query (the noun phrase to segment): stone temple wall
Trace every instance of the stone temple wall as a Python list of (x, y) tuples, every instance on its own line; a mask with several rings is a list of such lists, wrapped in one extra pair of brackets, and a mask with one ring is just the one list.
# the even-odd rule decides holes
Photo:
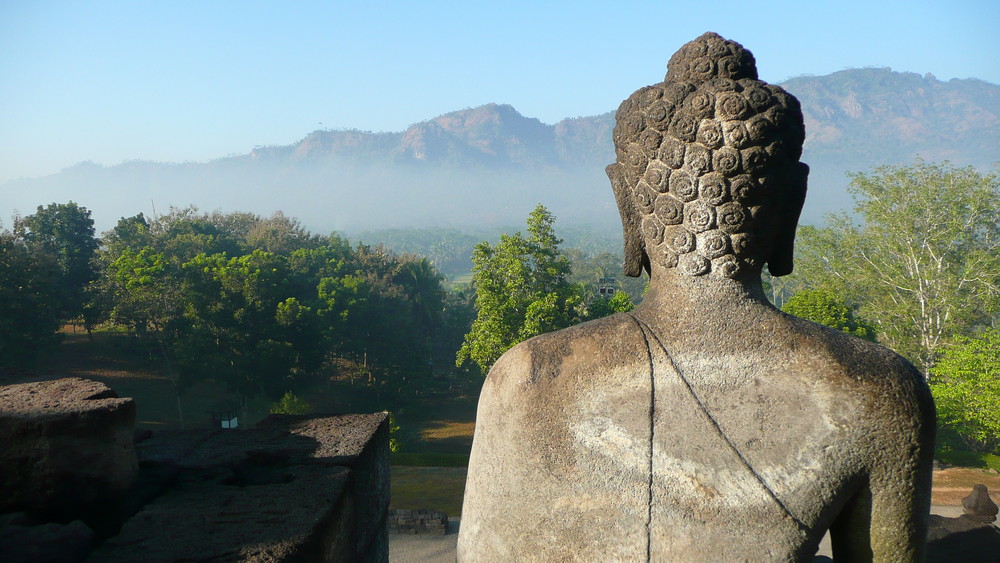
[(448, 526), (448, 517), (446, 513), (428, 509), (392, 509), (389, 513), (389, 529), (390, 533), (411, 534), (446, 535)]
[[(102, 562), (204, 560), (235, 561), (387, 561), (387, 519), (389, 496), (388, 413), (324, 416), (273, 415), (251, 429), (163, 431), (133, 435), (135, 409), (131, 399), (119, 399), (103, 384), (77, 379), (16, 385), (0, 388), (0, 494), (0, 548), (6, 562), (49, 560)], [(69, 489), (57, 483), (73, 483)]]

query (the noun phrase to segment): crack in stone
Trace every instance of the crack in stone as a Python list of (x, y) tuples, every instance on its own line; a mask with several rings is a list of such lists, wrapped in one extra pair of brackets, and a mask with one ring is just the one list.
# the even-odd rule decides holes
[(646, 554), (648, 563), (651, 559), (653, 488), (653, 462), (655, 419), (655, 407), (656, 403), (655, 392), (655, 377), (651, 346), (642, 323), (631, 313), (629, 315), (636, 324), (643, 337), (646, 348), (649, 368), (650, 380), (649, 428), (649, 455), (647, 497), (647, 517), (646, 521), (647, 537)]
[[(764, 479), (753, 467), (736, 446), (725, 433), (699, 397), (692, 386), (656, 334), (646, 323), (631, 315), (634, 320), (640, 325), (647, 345), (647, 350), (650, 355), (650, 370), (652, 375), (652, 354), (649, 337), (653, 338), (689, 394), (695, 402), (701, 412), (718, 435), (736, 456), (740, 462), (753, 476), (779, 508), (798, 526), (800, 532), (809, 530), (804, 523), (784, 504)], [(652, 450), (651, 448), (650, 481), (650, 494), (652, 491)], [(647, 530), (651, 526), (651, 517)], [(651, 441), (653, 435), (651, 430)], [(650, 512), (652, 503), (650, 501)]]

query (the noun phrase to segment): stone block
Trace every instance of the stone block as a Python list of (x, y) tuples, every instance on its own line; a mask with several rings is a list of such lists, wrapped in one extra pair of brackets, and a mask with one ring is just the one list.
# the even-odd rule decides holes
[(246, 485), (221, 483), (216, 481), (183, 482), (151, 503), (126, 523), (119, 534), (105, 542), (89, 559), (94, 562), (127, 562), (136, 561), (161, 562), (185, 560), (196, 561), (353, 561), (354, 546), (343, 538), (354, 526), (352, 498), (348, 491), (350, 469), (313, 466), (300, 466), (288, 471), (283, 481)]
[(253, 429), (232, 430), (168, 431), (155, 433), (136, 446), (143, 474), (155, 474), (160, 481), (158, 496), (124, 525), (120, 533), (103, 544), (93, 555), (90, 561), (165, 561), (188, 560), (249, 561), (387, 561), (388, 553), (386, 529), (389, 493), (387, 412), (365, 415), (313, 416), (272, 415)]
[(138, 467), (133, 441), (136, 408), (132, 398), (120, 398), (103, 383), (78, 378), (18, 384), (0, 387), (0, 513), (22, 510), (56, 519), (70, 519), (85, 511), (87, 507), (113, 499), (131, 486), (137, 475)]
[(977, 484), (970, 495), (963, 499), (962, 503), (965, 515), (977, 521), (984, 522), (995, 522), (1000, 508), (990, 497), (987, 487), (982, 484)]
[(50, 523), (38, 525), (20, 525), (0, 526), (0, 552), (5, 563), (75, 563), (83, 560), (92, 548), (95, 533), (79, 519), (66, 524)]

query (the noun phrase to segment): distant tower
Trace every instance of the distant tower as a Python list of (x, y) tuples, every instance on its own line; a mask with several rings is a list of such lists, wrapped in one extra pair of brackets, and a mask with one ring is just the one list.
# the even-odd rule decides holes
[(613, 277), (601, 277), (598, 282), (598, 294), (602, 297), (609, 298), (614, 295), (618, 288), (617, 280)]

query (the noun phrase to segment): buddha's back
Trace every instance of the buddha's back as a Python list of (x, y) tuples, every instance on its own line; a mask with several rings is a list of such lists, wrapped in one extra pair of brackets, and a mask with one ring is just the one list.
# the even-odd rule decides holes
[[(913, 483), (922, 429), (930, 402), (912, 366), (879, 346), (771, 310), (766, 319), (753, 320), (771, 337), (718, 343), (724, 354), (685, 349), (693, 331), (664, 329), (640, 310), (535, 338), (509, 351), (493, 369), (482, 392), (468, 486), (459, 549), (460, 560), (519, 560), (790, 561), (808, 559), (838, 515), (845, 520), (864, 510), (873, 483)], [(895, 491), (891, 485), (876, 492), (884, 522), (909, 522), (908, 512), (927, 510), (910, 491)], [(882, 467), (888, 449), (898, 449), (911, 466)], [(914, 532), (904, 525), (892, 533), (901, 540)]]
[(607, 168), (623, 220), (625, 274), (650, 273), (649, 289), (637, 310), (535, 338), (510, 349), (490, 371), (481, 395), (458, 547), (460, 561), (802, 561), (812, 556), (824, 532), (830, 528), (835, 559), (854, 561), (920, 561), (924, 549), (935, 425), (933, 402), (924, 379), (907, 361), (883, 347), (781, 313), (766, 301), (759, 276), (765, 263), (773, 277), (791, 273), (796, 223), (805, 197), (808, 167), (799, 161), (805, 133), (799, 102), (780, 88), (758, 80), (753, 56), (740, 45), (709, 33), (683, 46), (670, 60), (665, 81), (639, 89), (620, 105), (613, 136), (618, 160)]

